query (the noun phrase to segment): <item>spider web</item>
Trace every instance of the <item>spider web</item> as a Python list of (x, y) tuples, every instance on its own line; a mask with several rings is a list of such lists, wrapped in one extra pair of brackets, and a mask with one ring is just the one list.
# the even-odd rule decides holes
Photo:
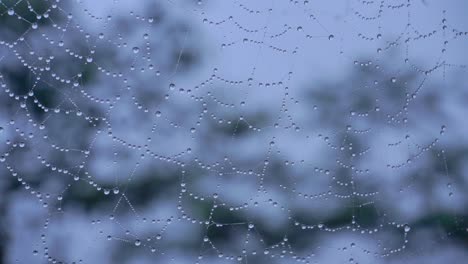
[(1, 87), (0, 138), (2, 230), (7, 263), (422, 263), (435, 263), (465, 257), (466, 234), (467, 182), (464, 164), (467, 142), (464, 130), (466, 57), (463, 50), (468, 34), (461, 10), (467, 4), (409, 0), (393, 1), (181, 1), (20, 1), (0, 1)]

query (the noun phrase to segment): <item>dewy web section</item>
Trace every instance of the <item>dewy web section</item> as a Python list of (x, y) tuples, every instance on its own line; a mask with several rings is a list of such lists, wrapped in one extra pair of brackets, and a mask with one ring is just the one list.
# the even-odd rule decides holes
[(468, 208), (467, 126), (466, 47), (468, 40), (468, 23), (463, 10), (468, 10), (466, 1), (392, 0), (337, 0), (329, 1), (233, 0), (219, 1), (167, 0), (155, 1), (107, 0), (103, 1), (1, 0), (0, 9), (0, 263), (424, 263), (461, 262), (467, 258)]

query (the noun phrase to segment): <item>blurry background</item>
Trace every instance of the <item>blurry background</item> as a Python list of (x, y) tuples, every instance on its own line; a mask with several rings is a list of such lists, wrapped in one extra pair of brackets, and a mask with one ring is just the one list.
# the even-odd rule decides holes
[(463, 263), (468, 256), (468, 142), (466, 117), (468, 101), (466, 74), (468, 26), (466, 1), (397, 0), (393, 1), (290, 1), (260, 0), (199, 1), (179, 0), (149, 1), (89, 1), (21, 0), (0, 2), (0, 263), (395, 263)]

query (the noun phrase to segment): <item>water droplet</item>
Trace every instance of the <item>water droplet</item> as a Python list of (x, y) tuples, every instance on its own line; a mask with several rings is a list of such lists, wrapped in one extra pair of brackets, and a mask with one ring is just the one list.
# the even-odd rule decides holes
[(394, 77), (392, 77), (391, 80), (392, 83), (396, 83), (397, 79)]
[(8, 15), (12, 16), (12, 15), (16, 14), (15, 13), (14, 9), (10, 8), (9, 10), (8, 8)]
[(404, 228), (405, 233), (408, 233), (411, 229), (412, 228), (408, 225), (405, 225)]
[(333, 40), (334, 39), (334, 35), (332, 34), (331, 33), (328, 37), (329, 40)]
[(135, 244), (134, 242), (135, 246), (140, 246), (141, 245), (141, 241), (139, 239), (135, 240)]
[(38, 24), (35, 22), (31, 25), (32, 29), (37, 29), (38, 28)]
[(134, 54), (135, 52), (135, 54), (139, 52), (141, 50), (137, 47), (133, 47), (132, 50)]

